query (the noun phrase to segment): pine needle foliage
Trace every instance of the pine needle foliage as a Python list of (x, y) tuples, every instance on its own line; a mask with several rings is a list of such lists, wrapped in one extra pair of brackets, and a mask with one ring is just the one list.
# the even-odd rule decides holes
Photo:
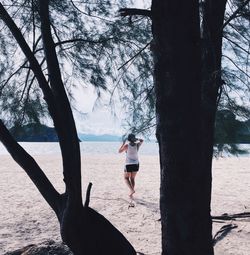
[[(115, 1), (111, 0), (95, 1), (51, 0), (50, 5), (53, 35), (61, 67), (62, 76), (69, 96), (73, 95), (72, 89), (79, 86), (86, 87), (93, 85), (100, 99), (105, 91), (111, 94), (110, 106), (113, 106), (118, 94), (123, 105), (123, 110), (126, 114), (124, 122), (125, 127), (136, 133), (153, 134), (155, 123), (155, 100), (153, 84), (153, 61), (151, 51), (153, 45), (151, 35), (151, 19), (145, 16), (120, 17), (118, 12), (121, 7), (137, 7), (136, 1)], [(250, 115), (249, 102), (249, 45), (250, 41), (249, 26), (249, 18), (250, 6), (238, 0), (228, 0), (223, 31), (223, 48), (222, 71), (223, 83), (218, 100), (218, 110), (231, 110), (236, 116), (248, 119)], [(0, 22), (1, 29), (0, 34), (0, 104), (3, 116), (11, 122), (20, 122), (24, 123), (38, 121), (45, 118), (47, 111), (35, 80), (26, 60), (6, 27)], [(18, 0), (14, 1), (4, 0), (3, 4), (18, 25), (43, 69), (45, 75), (47, 69), (40, 32), (40, 24), (36, 0)], [(143, 1), (145, 9), (149, 10), (151, 2), (148, 0)], [(202, 5), (205, 0), (200, 0), (202, 21)], [(38, 112), (35, 118), (33, 112)]]

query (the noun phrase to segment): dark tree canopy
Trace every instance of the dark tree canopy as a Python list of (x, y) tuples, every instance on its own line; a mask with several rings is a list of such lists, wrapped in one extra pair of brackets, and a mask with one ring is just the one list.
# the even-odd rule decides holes
[[(153, 132), (155, 124), (154, 104), (155, 100), (152, 80), (153, 61), (151, 52), (152, 42), (150, 17), (144, 13), (138, 13), (138, 9), (133, 9), (133, 16), (124, 13), (125, 19), (117, 18), (119, 8), (126, 6), (126, 1), (116, 2), (107, 0), (89, 4), (84, 1), (51, 1), (51, 11), (57, 15), (52, 15), (53, 33), (64, 80), (69, 95), (71, 97), (75, 86), (87, 87), (91, 84), (95, 86), (99, 97), (102, 91), (107, 90), (112, 94), (118, 92), (126, 110), (127, 114), (124, 126), (131, 128), (135, 132)], [(240, 1), (232, 0), (227, 3), (225, 18), (223, 27), (222, 78), (224, 82), (220, 94), (219, 109), (229, 109), (237, 115), (245, 118), (249, 117), (248, 99), (249, 95), (249, 76), (248, 72), (249, 64), (249, 33), (248, 29), (249, 21), (249, 4), (245, 4)], [(1, 55), (5, 60), (1, 62), (1, 78), (0, 82), (1, 104), (6, 119), (25, 123), (42, 121), (48, 116), (46, 108), (39, 89), (26, 61), (9, 35), (7, 29), (1, 29)], [(42, 51), (41, 40), (37, 18), (36, 1), (15, 1), (10, 11), (19, 23), (25, 36), (29, 37), (29, 42), (45, 72), (47, 67)], [(204, 2), (200, 0), (201, 16)], [(146, 7), (150, 8), (150, 1), (145, 1)], [(8, 6), (12, 1), (2, 1)]]
[[(249, 60), (249, 49), (248, 47), (250, 39), (249, 32), (249, 1), (228, 1), (223, 25), (221, 29), (223, 29), (222, 60), (222, 78), (223, 82), (218, 95), (218, 107), (220, 110), (225, 109), (233, 111), (238, 116), (248, 119), (250, 115), (249, 100)], [(135, 130), (139, 131), (143, 131), (155, 125), (155, 119), (153, 114), (152, 116), (154, 102), (154, 98), (152, 86), (152, 80), (148, 79), (143, 81), (147, 84), (146, 94), (143, 94), (136, 84), (136, 79), (130, 78), (130, 84), (135, 84), (130, 90), (131, 92), (128, 96), (134, 99), (141, 98), (141, 100), (130, 100), (131, 104), (130, 112), (133, 113), (130, 121)], [(131, 19), (138, 17), (145, 20), (148, 20), (148, 16), (138, 10), (122, 9), (121, 14), (126, 17), (132, 15), (138, 15)], [(138, 56), (134, 53), (134, 57), (152, 61), (152, 54), (143, 48), (142, 47), (144, 55), (142, 54)], [(144, 72), (152, 72), (152, 65), (150, 65), (149, 69), (143, 68), (142, 78), (152, 77), (150, 75), (146, 75), (143, 77)], [(202, 18), (203, 16), (202, 7), (206, 1), (200, 1), (201, 25), (202, 27)], [(147, 100), (152, 103), (141, 105)], [(152, 40), (150, 33), (148, 41)], [(151, 26), (149, 21), (146, 26)], [(139, 119), (144, 121), (135, 122)], [(130, 61), (131, 67), (133, 63), (131, 63), (134, 59)], [(128, 67), (128, 63), (127, 65), (122, 68)], [(136, 26), (136, 23), (132, 25)]]

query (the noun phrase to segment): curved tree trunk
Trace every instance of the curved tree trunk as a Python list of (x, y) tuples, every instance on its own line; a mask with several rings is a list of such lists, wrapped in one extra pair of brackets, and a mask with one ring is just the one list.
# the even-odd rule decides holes
[(128, 255), (135, 255), (136, 253), (133, 247), (121, 233), (106, 219), (101, 215), (92, 209), (88, 207), (90, 190), (91, 186), (88, 189), (86, 202), (83, 207), (82, 202), (79, 207), (74, 206), (78, 203), (70, 203), (69, 196), (65, 194), (60, 195), (54, 188), (41, 169), (34, 160), (12, 137), (0, 119), (0, 139), (13, 158), (25, 171), (31, 179), (47, 202), (55, 212), (58, 218), (60, 225), (62, 239), (76, 255), (92, 254), (93, 255), (106, 254), (117, 255), (115, 254)]
[[(60, 220), (61, 231), (62, 239), (71, 249), (74, 253), (76, 255), (92, 254), (93, 255), (103, 254), (118, 255), (135, 255), (136, 252), (132, 246), (123, 235), (120, 231), (119, 231), (104, 217), (94, 210), (89, 207), (87, 202), (85, 202), (85, 205), (80, 208), (73, 208), (67, 203)], [(90, 192), (91, 184), (89, 184), (86, 201), (88, 201)]]

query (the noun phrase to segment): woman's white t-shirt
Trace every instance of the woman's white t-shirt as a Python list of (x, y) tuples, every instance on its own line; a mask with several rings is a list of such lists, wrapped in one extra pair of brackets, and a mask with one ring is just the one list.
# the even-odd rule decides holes
[(133, 147), (131, 144), (128, 144), (128, 146), (126, 154), (126, 160), (125, 164), (128, 165), (135, 164), (139, 164), (138, 153), (138, 146), (136, 143)]

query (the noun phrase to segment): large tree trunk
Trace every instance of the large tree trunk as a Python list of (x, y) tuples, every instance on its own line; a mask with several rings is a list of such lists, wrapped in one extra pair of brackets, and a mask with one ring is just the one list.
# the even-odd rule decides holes
[(210, 187), (211, 175), (202, 168), (201, 109), (201, 51), (199, 9), (198, 1), (168, 1), (152, 0), (152, 24), (154, 43), (153, 47), (154, 59), (154, 79), (156, 98), (157, 138), (159, 143), (161, 175), (160, 202), (162, 229), (162, 254), (175, 255), (213, 255), (210, 209), (210, 198), (211, 190), (203, 187)]

